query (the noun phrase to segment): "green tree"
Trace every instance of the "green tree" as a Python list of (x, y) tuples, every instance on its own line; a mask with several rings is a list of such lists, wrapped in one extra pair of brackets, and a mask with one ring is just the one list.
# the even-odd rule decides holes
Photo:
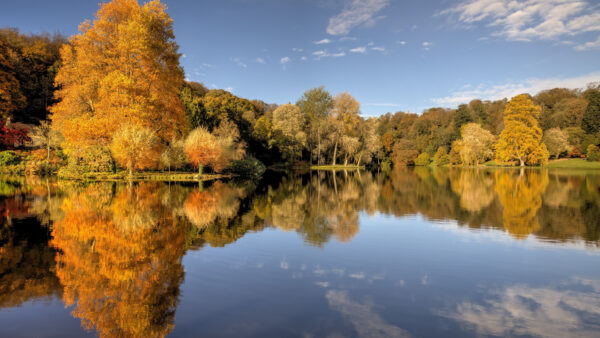
[(460, 137), (461, 131), (462, 126), (468, 123), (473, 122), (473, 119), (469, 111), (469, 107), (465, 104), (461, 104), (455, 112), (454, 121), (455, 132), (456, 138)]
[(504, 162), (517, 160), (521, 166), (528, 165), (538, 165), (546, 163), (549, 156), (546, 147), (542, 141), (542, 131), (538, 124), (538, 119), (541, 109), (540, 107), (535, 105), (528, 94), (521, 94), (511, 99), (506, 106), (504, 114), (504, 122), (505, 128), (500, 135), (500, 139), (496, 145), (496, 155), (497, 159)]
[(333, 106), (333, 99), (330, 93), (322, 86), (307, 90), (297, 102), (296, 105), (300, 108), (304, 115), (305, 119), (308, 149), (311, 153), (311, 162), (316, 156), (317, 163), (321, 163), (321, 152), (325, 129), (324, 122), (329, 112)]
[(306, 135), (302, 128), (303, 126), (304, 118), (302, 112), (298, 106), (290, 104), (286, 104), (277, 108), (273, 113), (273, 130), (281, 133), (283, 139), (279, 142), (279, 146), (282, 151), (289, 159), (293, 160), (299, 156), (306, 142)]
[(582, 119), (582, 128), (586, 133), (590, 134), (594, 134), (600, 132), (600, 90), (591, 88), (586, 91), (584, 95), (588, 101), (587, 107)]
[(546, 144), (550, 156), (555, 156), (556, 159), (561, 154), (565, 152), (570, 151), (571, 147), (569, 146), (568, 137), (567, 133), (558, 128), (553, 128), (548, 130), (544, 133), (543, 140), (544, 144)]

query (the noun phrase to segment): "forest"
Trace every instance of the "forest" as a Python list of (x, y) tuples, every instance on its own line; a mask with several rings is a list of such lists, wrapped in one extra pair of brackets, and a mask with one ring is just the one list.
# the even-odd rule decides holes
[(348, 92), (331, 93), (323, 86), (307, 89), (295, 102), (280, 105), (242, 98), (222, 89), (209, 89), (201, 83), (186, 81), (173, 29), (173, 22), (160, 0), (140, 4), (135, 0), (115, 0), (102, 4), (94, 19), (80, 24), (80, 33), (67, 38), (58, 34), (23, 34), (13, 28), (0, 29), (0, 166), (2, 172), (49, 174), (57, 173), (62, 177), (76, 177), (95, 172), (120, 172), (126, 177), (140, 171), (179, 171), (260, 175), (268, 167), (299, 168), (374, 167), (389, 171), (394, 166), (496, 165), (507, 166), (545, 166), (550, 159), (581, 158), (597, 163), (600, 157), (600, 83), (593, 83), (582, 89), (559, 88), (492, 101), (475, 99), (454, 109), (433, 107), (418, 114), (400, 111), (367, 118), (361, 116), (360, 102)]

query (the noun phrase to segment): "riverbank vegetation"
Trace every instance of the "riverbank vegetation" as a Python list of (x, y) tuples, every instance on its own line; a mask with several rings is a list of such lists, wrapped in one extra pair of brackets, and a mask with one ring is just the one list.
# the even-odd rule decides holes
[(595, 163), (600, 157), (600, 85), (591, 83), (586, 90), (552, 89), (534, 95), (524, 94), (497, 101), (474, 100), (455, 109), (431, 108), (419, 114), (401, 111), (368, 118), (362, 117), (358, 100), (346, 92), (332, 94), (323, 87), (310, 88), (294, 103), (279, 105), (242, 98), (222, 89), (210, 90), (200, 83), (185, 81), (171, 19), (159, 0), (140, 5), (136, 0), (115, 0), (102, 4), (94, 20), (82, 23), (79, 34), (66, 39), (59, 35), (24, 35), (13, 29), (0, 29), (0, 161), (0, 171), (14, 173), (57, 173), (63, 177), (81, 177), (95, 173), (116, 173), (123, 168), (131, 178), (138, 172), (158, 170), (222, 174), (233, 173), (260, 176), (265, 167), (285, 163), (287, 167), (344, 168), (378, 167), (387, 170), (394, 166), (429, 166), (460, 165), (477, 166), (492, 160), (498, 165), (543, 166), (552, 158), (584, 158)]

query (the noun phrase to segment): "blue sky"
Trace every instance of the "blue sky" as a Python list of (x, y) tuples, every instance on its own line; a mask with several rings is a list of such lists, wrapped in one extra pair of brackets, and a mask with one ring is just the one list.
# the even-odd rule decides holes
[[(237, 0), (201, 1), (165, 0), (173, 22), (187, 78), (204, 84), (211, 88), (225, 88), (242, 97), (280, 104), (296, 101), (306, 89), (322, 85), (333, 93), (348, 91), (360, 101), (365, 116), (400, 110), (418, 112), (433, 106), (453, 107), (476, 97), (487, 99), (509, 98), (521, 92), (536, 93), (541, 90), (556, 87), (583, 88), (587, 83), (600, 80), (600, 3), (595, 0), (431, 0), (411, 1), (389, 0)], [(80, 21), (92, 18), (98, 7), (98, 0), (63, 0), (47, 1), (22, 0), (3, 3), (0, 13), (0, 25), (19, 28), (22, 32), (59, 31), (68, 35), (76, 33)]]

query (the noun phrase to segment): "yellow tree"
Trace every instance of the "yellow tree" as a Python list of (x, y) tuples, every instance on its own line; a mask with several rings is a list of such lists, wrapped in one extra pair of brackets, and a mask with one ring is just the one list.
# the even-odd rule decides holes
[(158, 140), (155, 133), (151, 129), (140, 127), (133, 125), (132, 126), (126, 125), (119, 129), (113, 137), (111, 145), (111, 152), (118, 163), (129, 170), (129, 175), (132, 175), (134, 169), (144, 169), (156, 166), (160, 153)]
[(330, 124), (331, 128), (330, 137), (330, 141), (334, 144), (333, 153), (332, 164), (335, 165), (337, 156), (338, 147), (342, 141), (342, 136), (351, 137), (356, 137), (361, 120), (359, 115), (360, 111), (360, 104), (353, 96), (346, 92), (341, 93), (336, 95), (333, 102), (333, 108), (330, 115)]
[(540, 106), (536, 106), (527, 94), (522, 94), (513, 98), (507, 103), (504, 114), (504, 128), (496, 145), (496, 158), (502, 162), (519, 160), (520, 166), (529, 165), (541, 165), (547, 162), (549, 155), (546, 147), (542, 140), (542, 131), (538, 124), (538, 120), (541, 110)]
[(56, 85), (61, 88), (54, 95), (61, 101), (50, 108), (53, 123), (65, 138), (65, 150), (68, 154), (87, 146), (108, 148), (113, 134), (123, 125), (134, 125), (154, 129), (159, 139), (164, 142), (172, 139), (178, 132), (186, 128), (184, 107), (178, 95), (179, 90), (183, 84), (183, 72), (179, 64), (178, 47), (174, 40), (172, 21), (165, 11), (166, 7), (157, 0), (152, 1), (140, 6), (136, 0), (116, 0), (102, 4), (93, 22), (85, 21), (80, 27), (81, 33), (70, 38), (70, 43), (63, 46), (61, 50), (62, 66), (56, 77)]

